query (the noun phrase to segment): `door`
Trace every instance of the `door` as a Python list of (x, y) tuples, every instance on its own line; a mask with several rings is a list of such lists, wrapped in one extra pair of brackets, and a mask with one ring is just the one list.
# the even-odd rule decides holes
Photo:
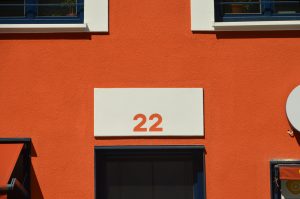
[(96, 176), (95, 174), (96, 186), (96, 199), (181, 199), (203, 199), (204, 194), (202, 185), (204, 185), (201, 176), (203, 176), (203, 165), (201, 164), (202, 156), (202, 152), (193, 153), (189, 151), (188, 152), (177, 150), (164, 150), (160, 151), (152, 150), (137, 150), (123, 151), (122, 150), (112, 153), (100, 150), (99, 153), (95, 153), (96, 162), (95, 166)]

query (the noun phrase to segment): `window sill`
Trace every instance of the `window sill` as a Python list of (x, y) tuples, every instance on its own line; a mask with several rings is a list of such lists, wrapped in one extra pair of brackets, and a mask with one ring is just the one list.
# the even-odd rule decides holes
[(300, 21), (257, 21), (253, 22), (214, 22), (213, 26), (215, 31), (271, 31), (290, 30), (300, 30)]
[(87, 24), (0, 24), (0, 33), (55, 33), (74, 32), (89, 32), (89, 28), (88, 28)]

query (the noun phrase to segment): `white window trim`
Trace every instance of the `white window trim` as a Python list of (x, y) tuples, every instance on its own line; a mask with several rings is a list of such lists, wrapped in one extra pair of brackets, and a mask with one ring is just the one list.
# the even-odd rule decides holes
[(84, 22), (81, 24), (0, 24), (0, 33), (47, 33), (70, 32), (108, 32), (108, 0), (85, 0), (84, 7)]
[(87, 31), (87, 25), (85, 24), (0, 24), (0, 33), (47, 33), (66, 32), (83, 32)]
[(108, 32), (108, 0), (83, 0), (85, 1), (84, 14), (84, 22), (87, 26), (87, 31), (92, 32)]
[(214, 25), (214, 0), (191, 0), (191, 27), (192, 31), (213, 31), (215, 30)]
[(244, 22), (215, 22), (214, 15), (214, 0), (191, 0), (191, 30), (194, 31), (258, 31), (281, 30), (300, 30), (300, 21), (266, 21)]

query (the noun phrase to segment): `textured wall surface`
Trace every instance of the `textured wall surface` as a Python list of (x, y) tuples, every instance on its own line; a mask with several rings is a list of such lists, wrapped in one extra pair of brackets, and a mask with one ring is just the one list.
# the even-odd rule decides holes
[[(263, 199), (270, 198), (270, 183), (269, 160), (277, 158), (299, 158), (299, 145), (296, 139), (289, 136), (286, 132), (290, 128), (285, 113), (285, 102), (290, 91), (300, 83), (299, 53), (300, 49), (300, 32), (194, 33), (190, 32), (190, 0), (177, 1), (167, 0), (142, 1), (138, 0), (119, 0), (110, 2), (110, 34), (0, 34), (0, 137), (32, 137), (34, 147), (32, 187), (34, 199), (69, 199), (94, 198), (94, 146), (111, 145), (182, 145), (205, 144), (206, 152), (207, 199), (229, 198), (234, 199)], [(115, 138), (95, 139), (93, 135), (93, 90), (96, 87), (204, 87), (205, 138)]]

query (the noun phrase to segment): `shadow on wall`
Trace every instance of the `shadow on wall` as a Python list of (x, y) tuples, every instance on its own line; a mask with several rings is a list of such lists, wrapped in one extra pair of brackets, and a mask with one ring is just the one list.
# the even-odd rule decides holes
[(0, 34), (0, 40), (55, 40), (59, 39), (68, 40), (91, 40), (93, 34), (94, 35), (108, 35), (108, 33), (93, 33), (83, 32), (81, 33), (15, 33), (11, 34), (6, 33)]
[[(108, 137), (104, 136), (106, 137), (94, 137), (96, 141), (97, 140), (128, 140), (132, 139), (149, 140), (157, 140), (155, 139), (164, 140), (170, 140), (170, 138), (171, 137), (165, 136), (131, 136), (133, 137), (127, 136), (129, 137), (125, 136), (126, 137), (118, 136)], [(188, 136), (172, 137), (171, 139), (174, 140), (178, 140), (189, 139), (193, 140), (197, 139), (199, 140), (203, 140), (205, 139), (205, 135), (201, 136)]]
[[(34, 199), (44, 199), (39, 183), (35, 172), (33, 167), (32, 164), (30, 169), (31, 177), (31, 198)], [(31, 151), (31, 157), (37, 157), (37, 154), (35, 149), (33, 145), (32, 144)]]
[(253, 38), (300, 38), (300, 31), (238, 31), (230, 32), (226, 31), (228, 32), (217, 32), (216, 34), (216, 38), (219, 39), (228, 39)]
[(31, 167), (31, 172), (30, 170), (31, 174), (31, 198), (34, 199), (44, 199), (43, 195), (41, 191), (41, 189), (38, 182), (35, 172), (32, 166)]
[(294, 138), (295, 137), (298, 144), (300, 147), (300, 132), (296, 131), (298, 130), (293, 129), (294, 134)]
[(213, 32), (215, 31), (210, 32), (196, 31), (193, 32), (193, 34), (200, 34), (198, 35), (204, 34), (202, 35), (209, 34), (214, 34), (216, 35), (216, 39), (249, 39), (254, 38), (252, 39), (259, 38), (300, 38), (300, 31), (294, 30), (296, 31), (288, 31), (284, 30), (286, 31), (219, 31)]

